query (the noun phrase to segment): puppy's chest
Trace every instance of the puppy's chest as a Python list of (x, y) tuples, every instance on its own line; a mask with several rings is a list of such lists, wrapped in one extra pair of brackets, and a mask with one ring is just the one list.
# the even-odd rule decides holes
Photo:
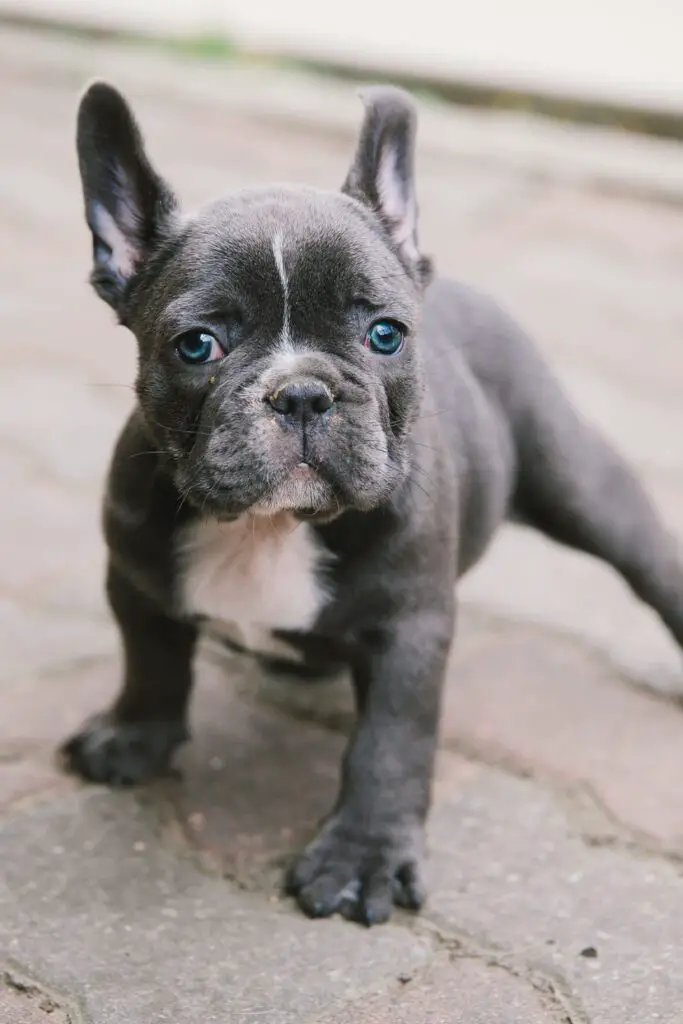
[(324, 582), (324, 568), (331, 561), (309, 525), (295, 521), (289, 514), (284, 513), (271, 517), (244, 517), (232, 523), (204, 522), (191, 526), (182, 539), (179, 553), (181, 574), (181, 601), (186, 614), (203, 616), (210, 630), (253, 652), (294, 658), (293, 649), (272, 635), (273, 630), (307, 631), (311, 628), (329, 595)]

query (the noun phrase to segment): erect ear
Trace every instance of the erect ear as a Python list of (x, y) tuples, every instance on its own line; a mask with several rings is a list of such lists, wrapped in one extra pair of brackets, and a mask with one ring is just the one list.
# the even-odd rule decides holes
[(382, 220), (393, 244), (405, 265), (421, 277), (428, 272), (428, 261), (422, 259), (419, 253), (417, 237), (417, 207), (414, 178), (414, 148), (416, 125), (416, 111), (412, 100), (406, 92), (394, 87), (375, 86), (360, 93), (365, 106), (365, 114), (354, 159), (342, 190), (370, 207)]
[(86, 218), (93, 237), (93, 268), (90, 279), (97, 293), (119, 312), (126, 286), (162, 235), (176, 202), (172, 192), (153, 169), (146, 155), (141, 134), (128, 104), (119, 92), (105, 83), (95, 82), (88, 87), (80, 102), (77, 121), (77, 147), (84, 197)]

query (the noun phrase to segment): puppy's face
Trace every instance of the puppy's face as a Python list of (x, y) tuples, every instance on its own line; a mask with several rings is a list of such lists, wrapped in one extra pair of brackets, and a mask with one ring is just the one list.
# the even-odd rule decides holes
[(140, 354), (137, 393), (149, 431), (168, 457), (180, 492), (204, 514), (224, 518), (289, 510), (302, 517), (330, 518), (348, 508), (368, 510), (386, 501), (407, 471), (407, 438), (419, 406), (421, 387), (415, 340), (427, 264), (418, 254), (412, 176), (414, 114), (408, 99), (397, 90), (375, 90), (369, 95), (357, 155), (341, 192), (286, 187), (246, 192), (210, 205), (191, 217), (182, 216), (168, 187), (151, 168), (130, 110), (118, 92), (98, 83), (86, 92), (79, 111), (78, 143), (87, 214), (94, 245), (93, 285), (137, 337)]

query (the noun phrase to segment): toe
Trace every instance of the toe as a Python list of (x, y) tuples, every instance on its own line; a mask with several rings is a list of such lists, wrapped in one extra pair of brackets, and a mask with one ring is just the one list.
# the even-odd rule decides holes
[(350, 862), (343, 862), (321, 870), (309, 881), (298, 889), (296, 896), (299, 906), (310, 917), (326, 917), (340, 909), (341, 904), (353, 901), (358, 890), (358, 883), (354, 883), (355, 865)]
[(359, 903), (358, 920), (369, 927), (387, 921), (391, 914), (393, 907), (393, 883), (391, 874), (385, 869), (380, 869), (365, 878), (362, 888)]
[(314, 878), (317, 866), (317, 858), (315, 858), (306, 851), (303, 851), (294, 861), (290, 866), (285, 877), (285, 891), (288, 896), (297, 896), (299, 892)]
[(417, 911), (424, 905), (426, 895), (424, 886), (420, 876), (418, 866), (410, 862), (400, 868), (395, 876), (393, 899), (395, 904), (405, 909)]
[(80, 732), (65, 743), (61, 749), (62, 760), (66, 770), (79, 775), (87, 781), (107, 784), (114, 787), (127, 787), (146, 780), (161, 773), (167, 765), (172, 751), (185, 737), (182, 723), (115, 723), (107, 714), (96, 716), (88, 722)]

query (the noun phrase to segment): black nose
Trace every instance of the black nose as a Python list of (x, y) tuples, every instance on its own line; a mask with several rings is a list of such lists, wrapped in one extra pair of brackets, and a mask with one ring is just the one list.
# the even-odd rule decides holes
[(329, 390), (322, 381), (313, 380), (298, 382), (289, 382), (266, 397), (267, 401), (276, 412), (283, 416), (287, 416), (297, 422), (308, 422), (328, 411), (334, 403), (334, 398)]

